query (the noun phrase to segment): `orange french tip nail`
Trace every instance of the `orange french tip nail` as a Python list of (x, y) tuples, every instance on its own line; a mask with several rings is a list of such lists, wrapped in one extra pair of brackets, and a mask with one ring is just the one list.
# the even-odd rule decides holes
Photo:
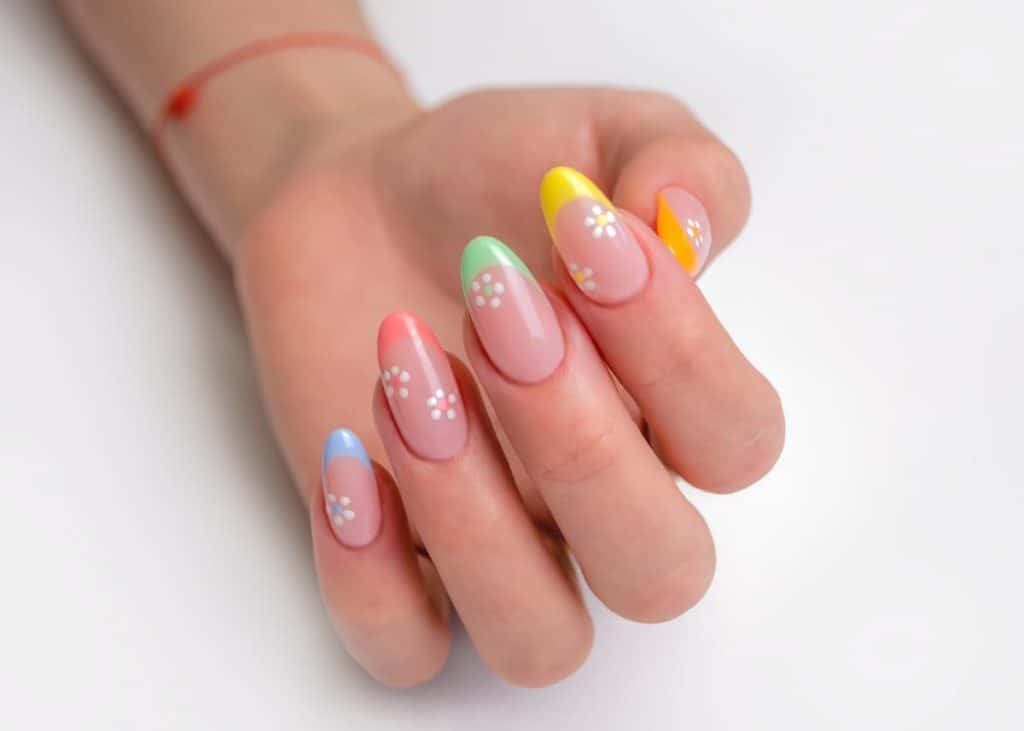
[(657, 209), (656, 232), (659, 237), (683, 267), (691, 276), (696, 273), (699, 264), (697, 252), (672, 209), (661, 193), (657, 197)]

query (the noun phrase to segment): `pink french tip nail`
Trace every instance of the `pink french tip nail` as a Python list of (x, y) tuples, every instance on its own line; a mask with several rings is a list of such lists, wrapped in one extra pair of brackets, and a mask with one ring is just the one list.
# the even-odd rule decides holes
[(359, 438), (352, 432), (346, 429), (338, 429), (330, 434), (325, 444), (322, 465), (322, 482), (326, 515), (334, 535), (342, 544), (351, 548), (359, 548), (371, 544), (379, 533), (381, 522), (381, 509), (379, 492), (372, 464)]
[(470, 241), (463, 252), (461, 268), (462, 286), (467, 306), (482, 345), (495, 366), (510, 380), (527, 384), (540, 382), (552, 374), (564, 358), (565, 346), (560, 324), (546, 295), (524, 263), (500, 240), (488, 236), (481, 236)]
[(540, 194), (543, 213), (557, 250), (577, 288), (591, 300), (604, 304), (620, 303), (639, 293), (649, 280), (649, 269), (646, 257), (636, 238), (608, 198), (582, 173), (567, 167), (556, 167), (546, 174), (541, 185)]
[(397, 426), (408, 448), (422, 459), (441, 461), (456, 457), (465, 446), (468, 431), (464, 405), (447, 356), (432, 332), (418, 317), (408, 312), (396, 312), (385, 318), (380, 327), (378, 337), (378, 356), (384, 393)]

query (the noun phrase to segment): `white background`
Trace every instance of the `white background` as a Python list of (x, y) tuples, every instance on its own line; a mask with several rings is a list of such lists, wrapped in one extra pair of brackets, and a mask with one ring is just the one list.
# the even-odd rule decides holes
[(779, 387), (788, 413), (788, 446), (778, 469), (755, 489), (730, 497), (694, 496), (715, 532), (720, 559), (715, 585), (697, 609), (660, 627), (630, 624), (593, 605), (599, 636), (589, 663), (567, 682), (539, 692), (508, 688), (485, 671), (461, 632), (446, 672), (426, 687), (398, 693), (374, 686), (338, 649), (321, 609), (310, 560), (306, 522), (265, 424), (228, 275), (113, 96), (69, 45), (47, 3), (5, 0), (0, 19), (0, 706), (3, 729), (655, 729), (1020, 729), (1024, 723), (1021, 454), (1024, 164), (1024, 12), (1017, 2), (752, 2), (380, 0), (371, 16), (427, 101), (481, 84), (592, 82), (655, 86), (684, 97), (742, 156), (754, 183), (755, 215), (739, 243), (703, 280), (703, 288), (738, 341)]

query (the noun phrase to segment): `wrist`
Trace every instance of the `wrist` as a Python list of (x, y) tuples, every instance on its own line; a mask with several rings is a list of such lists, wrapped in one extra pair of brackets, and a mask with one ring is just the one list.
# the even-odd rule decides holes
[(210, 79), (201, 89), (200, 98), (186, 119), (174, 120), (161, 131), (161, 150), (182, 188), (229, 257), (248, 222), (287, 177), (292, 176), (324, 138), (353, 140), (400, 124), (416, 114), (419, 109), (392, 68), (373, 59), (340, 49), (310, 47), (292, 49), (250, 59)]

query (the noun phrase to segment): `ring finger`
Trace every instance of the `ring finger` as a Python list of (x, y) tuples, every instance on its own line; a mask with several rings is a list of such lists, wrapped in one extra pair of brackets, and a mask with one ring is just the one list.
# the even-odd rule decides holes
[(427, 327), (410, 313), (394, 313), (384, 320), (379, 332), (378, 351), (383, 383), (374, 396), (374, 415), (407, 512), (412, 519), (478, 652), (493, 670), (515, 685), (544, 686), (565, 677), (584, 661), (592, 641), (592, 624), (574, 583), (561, 566), (557, 554), (529, 518), (467, 372), (456, 363), (460, 377), (454, 375), (451, 361)]

